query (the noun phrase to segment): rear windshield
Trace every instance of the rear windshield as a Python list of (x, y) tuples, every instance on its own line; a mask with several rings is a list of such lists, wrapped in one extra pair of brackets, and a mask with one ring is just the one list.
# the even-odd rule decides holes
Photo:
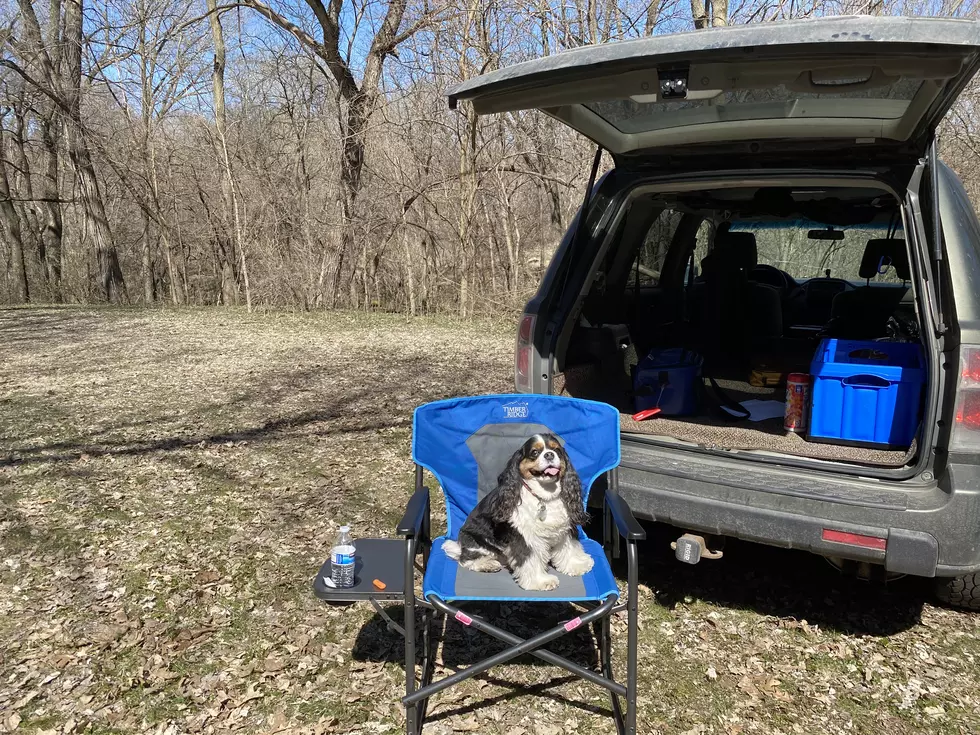
[[(836, 226), (831, 229), (839, 239), (830, 240), (810, 239), (810, 232), (814, 230), (828, 231), (828, 225), (805, 220), (788, 222), (764, 222), (736, 221), (731, 224), (731, 231), (751, 232), (755, 235), (758, 263), (773, 266), (788, 273), (798, 282), (827, 275), (853, 282), (866, 283), (860, 275), (860, 266), (869, 241), (889, 237), (889, 226), (885, 223), (842, 227)], [(874, 277), (873, 283), (903, 283), (893, 267), (883, 265), (879, 274)], [(904, 236), (900, 227), (891, 237), (900, 239)]]
[(901, 77), (891, 83), (855, 89), (848, 86), (860, 86), (861, 78), (826, 81), (826, 91), (802, 91), (783, 84), (766, 87), (720, 91), (713, 97), (702, 99), (679, 99), (675, 101), (650, 101), (631, 98), (597, 101), (585, 106), (623, 133), (637, 133), (691, 125), (726, 122), (791, 118), (860, 118), (886, 120), (896, 120), (903, 117), (911, 101), (921, 86), (921, 80)]

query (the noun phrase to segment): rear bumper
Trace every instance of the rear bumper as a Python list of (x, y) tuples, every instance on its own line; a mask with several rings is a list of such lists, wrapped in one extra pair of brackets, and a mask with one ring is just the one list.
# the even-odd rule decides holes
[[(682, 450), (654, 446), (623, 436), (620, 491), (638, 517), (669, 523), (683, 529), (734, 537), (776, 546), (807, 550), (818, 554), (883, 564), (889, 571), (922, 576), (954, 576), (980, 570), (980, 465), (951, 464), (939, 480), (917, 478), (898, 483), (782, 468), (744, 460), (710, 457)], [(825, 528), (887, 540), (884, 548), (868, 548), (829, 541), (823, 538)]]

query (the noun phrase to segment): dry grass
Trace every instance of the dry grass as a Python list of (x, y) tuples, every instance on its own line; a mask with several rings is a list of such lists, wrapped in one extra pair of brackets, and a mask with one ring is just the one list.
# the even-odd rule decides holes
[[(0, 729), (45, 732), (383, 732), (400, 730), (401, 645), (367, 605), (336, 609), (316, 602), (309, 585), (339, 522), (350, 522), (358, 535), (388, 535), (412, 486), (409, 440), (411, 410), (419, 401), (509, 388), (513, 325), (470, 324), (346, 314), (304, 315), (34, 308), (0, 311), (0, 715)], [(842, 580), (818, 559), (796, 553), (732, 543), (724, 560), (690, 569), (674, 565), (662, 531), (642, 549), (641, 733), (980, 732), (979, 618), (930, 605), (925, 585), (907, 581), (886, 589)], [(524, 659), (435, 698), (426, 732), (585, 733), (610, 731), (605, 694)], [(441, 655), (445, 666), (466, 665), (482, 641), (453, 624)], [(520, 635), (533, 620), (524, 608), (510, 608), (501, 618)]]

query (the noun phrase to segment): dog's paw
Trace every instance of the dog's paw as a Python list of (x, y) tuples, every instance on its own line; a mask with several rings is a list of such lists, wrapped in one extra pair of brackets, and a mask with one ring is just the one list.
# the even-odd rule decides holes
[(482, 557), (471, 562), (467, 567), (474, 571), (485, 573), (494, 573), (499, 571), (503, 568), (501, 564), (498, 560), (491, 557)]
[(568, 560), (561, 566), (556, 565), (556, 569), (563, 574), (570, 576), (582, 576), (592, 570), (594, 563), (594, 559), (585, 553), (575, 556)]
[(552, 574), (544, 574), (521, 585), (524, 589), (532, 591), (548, 591), (556, 589), (559, 584), (559, 578)]

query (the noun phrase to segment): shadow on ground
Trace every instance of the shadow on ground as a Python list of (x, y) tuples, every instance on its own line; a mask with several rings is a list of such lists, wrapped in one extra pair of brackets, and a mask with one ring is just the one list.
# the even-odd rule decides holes
[[(821, 558), (805, 552), (775, 548), (736, 540), (728, 541), (723, 559), (686, 566), (675, 559), (669, 545), (681, 532), (663, 524), (646, 524), (649, 538), (640, 544), (640, 583), (654, 591), (654, 600), (641, 603), (673, 610), (678, 606), (706, 602), (716, 606), (801, 622), (830, 631), (851, 635), (885, 637), (900, 633), (919, 623), (923, 606), (930, 594), (928, 580), (906, 578), (887, 583), (858, 580), (844, 576)], [(466, 609), (523, 638), (529, 637), (575, 615), (573, 606), (563, 604), (531, 605), (504, 603), (500, 605), (465, 605)], [(435, 719), (463, 714), (526, 694), (545, 696), (567, 705), (601, 715), (609, 715), (609, 711), (550, 690), (577, 679), (553, 668), (555, 679), (530, 686), (494, 675), (494, 669), (478, 676), (491, 684), (509, 687), (513, 691), (437, 713)], [(445, 622), (441, 662), (450, 669), (464, 669), (504, 649), (507, 645), (451, 620)], [(354, 660), (404, 664), (404, 644), (400, 634), (390, 629), (378, 613), (359, 632), (353, 649)], [(552, 643), (548, 649), (582, 666), (598, 670), (595, 637), (583, 628)], [(385, 610), (398, 624), (403, 620), (403, 607), (393, 604)], [(527, 654), (513, 661), (524, 665), (551, 666)], [(625, 558), (613, 562), (618, 578), (626, 579)], [(587, 530), (595, 538), (602, 536), (595, 517)]]
[[(413, 361), (403, 365), (393, 360), (389, 380), (374, 380), (358, 390), (323, 391), (324, 371), (320, 369), (298, 368), (287, 371), (277, 368), (229, 401), (211, 407), (211, 411), (242, 412), (247, 407), (269, 402), (269, 383), (288, 386), (285, 394), (277, 397), (281, 404), (287, 397), (303, 391), (318, 391), (321, 408), (250, 421), (242, 417), (219, 430), (173, 436), (161, 436), (172, 422), (169, 418), (122, 422), (94, 430), (78, 438), (25, 447), (19, 446), (13, 437), (0, 437), (0, 467), (21, 465), (72, 462), (84, 455), (91, 457), (112, 456), (135, 456), (231, 442), (267, 442), (301, 432), (314, 436), (327, 436), (335, 434), (356, 434), (390, 428), (411, 426), (411, 412), (391, 411), (386, 404), (388, 397), (408, 385), (438, 385), (443, 376), (428, 372), (425, 364)], [(419, 403), (466, 392), (450, 386), (450, 390), (426, 391), (420, 388)], [(152, 439), (109, 439), (106, 435), (137, 428), (141, 434), (158, 435)], [(476, 370), (458, 372), (456, 381), (463, 385), (476, 379)], [(275, 406), (269, 406), (268, 414), (275, 414)]]
[[(931, 594), (929, 580), (908, 577), (890, 582), (860, 580), (843, 575), (822, 558), (807, 552), (784, 549), (729, 539), (722, 560), (704, 560), (693, 566), (676, 561), (669, 544), (683, 532), (661, 524), (648, 524), (648, 539), (639, 546), (640, 582), (654, 590), (658, 603), (671, 610), (679, 604), (702, 601), (734, 610), (749, 610), (758, 614), (801, 621), (838, 633), (874, 636), (889, 636), (905, 631), (919, 623), (923, 606)], [(616, 572), (625, 575), (625, 562), (619, 559)]]
[[(530, 684), (502, 676), (496, 667), (474, 677), (493, 686), (506, 688), (510, 691), (438, 711), (425, 720), (429, 722), (468, 714), (528, 695), (547, 698), (564, 705), (605, 717), (611, 716), (610, 709), (567, 697), (563, 693), (552, 690), (580, 679), (527, 653), (507, 663), (546, 668), (555, 675), (546, 681)], [(582, 612), (568, 604), (531, 605), (512, 603), (497, 605), (471, 603), (464, 606), (469, 614), (476, 615), (522, 638), (528, 638), (575, 616)], [(433, 636), (442, 640), (441, 652), (437, 659), (449, 671), (435, 676), (436, 681), (454, 671), (463, 670), (506, 649), (511, 646), (476, 630), (439, 616), (432, 623)], [(353, 660), (397, 664), (401, 669), (404, 665), (404, 640), (399, 632), (390, 629), (381, 615), (376, 613), (359, 631), (352, 652)], [(550, 643), (546, 649), (580, 666), (598, 671), (599, 663), (593, 632), (582, 627)], [(385, 613), (400, 625), (404, 618), (404, 607), (396, 604), (385, 607)], [(422, 613), (419, 609), (416, 621), (417, 628), (421, 631)], [(420, 643), (419, 664), (422, 655)]]

